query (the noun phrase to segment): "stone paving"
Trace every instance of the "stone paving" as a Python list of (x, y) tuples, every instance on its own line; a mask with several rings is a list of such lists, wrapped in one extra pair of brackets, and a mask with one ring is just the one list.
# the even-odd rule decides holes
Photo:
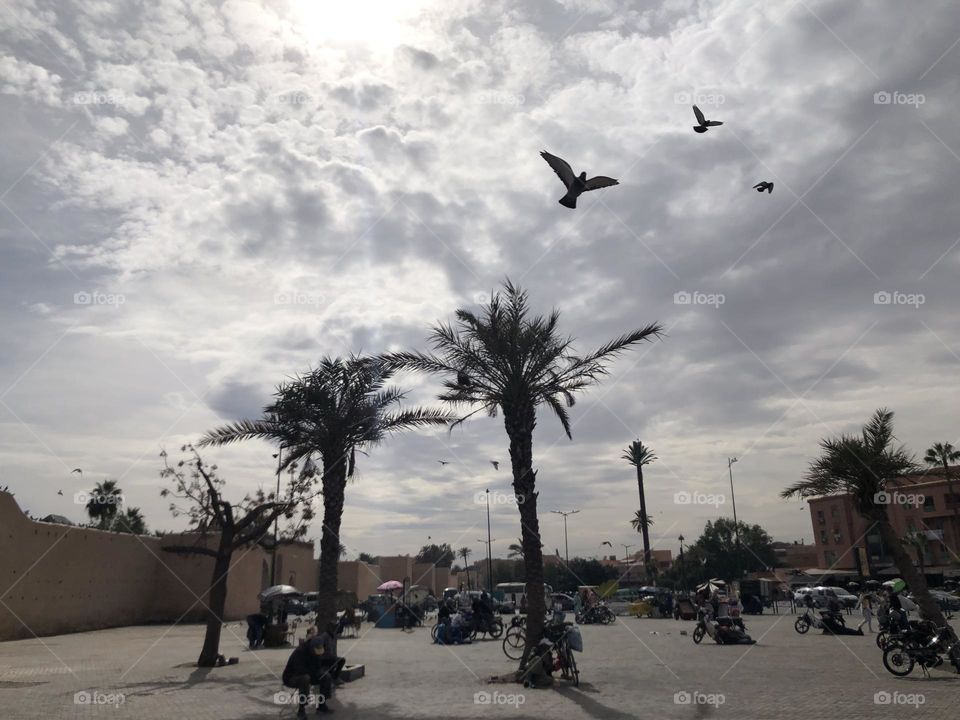
[[(388, 720), (403, 718), (561, 718), (565, 720), (645, 718), (844, 718), (957, 718), (960, 676), (937, 669), (927, 681), (917, 669), (909, 678), (897, 679), (884, 670), (873, 636), (835, 638), (813, 631), (802, 637), (793, 631), (793, 615), (748, 617), (746, 621), (756, 646), (718, 646), (706, 639), (700, 647), (691, 642), (692, 622), (623, 618), (611, 626), (583, 626), (584, 652), (577, 657), (582, 679), (579, 689), (558, 681), (553, 689), (525, 690), (520, 685), (489, 685), (487, 679), (514, 667), (503, 655), (499, 641), (482, 641), (466, 646), (442, 647), (429, 644), (429, 626), (407, 633), (364, 625), (359, 639), (341, 639), (340, 652), (353, 662), (366, 664), (367, 676), (340, 689), (331, 701), (334, 717)], [(230, 720), (293, 719), (296, 709), (273, 702), (289, 649), (249, 651), (244, 647), (242, 624), (232, 623), (225, 632), (221, 652), (241, 658), (238, 665), (204, 671), (191, 666), (201, 645), (202, 626), (139, 626), (0, 644), (0, 719), (70, 718)]]

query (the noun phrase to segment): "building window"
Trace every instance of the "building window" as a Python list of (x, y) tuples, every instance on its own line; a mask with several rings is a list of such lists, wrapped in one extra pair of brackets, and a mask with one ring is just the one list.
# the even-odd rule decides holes
[(841, 544), (842, 540), (842, 535), (839, 530), (835, 529), (834, 532), (834, 544), (838, 544), (837, 545)]
[(836, 506), (832, 506), (831, 509), (831, 517), (834, 518), (838, 517), (838, 509)]
[(832, 567), (836, 562), (836, 553), (832, 551), (825, 551), (824, 555), (825, 561), (828, 567)]
[(818, 523), (821, 524), (825, 524), (825, 516), (823, 510), (819, 510), (817, 511), (817, 515)]
[(927, 496), (924, 500), (924, 512), (932, 512), (936, 510), (935, 503), (935, 499), (931, 496)]
[(820, 540), (821, 544), (828, 544), (827, 530), (821, 530), (820, 533)]

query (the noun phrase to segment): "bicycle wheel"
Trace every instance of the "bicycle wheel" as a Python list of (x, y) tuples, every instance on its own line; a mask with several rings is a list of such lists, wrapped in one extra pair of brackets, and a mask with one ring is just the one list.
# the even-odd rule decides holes
[(575, 686), (579, 686), (579, 672), (577, 667), (572, 649), (567, 645), (565, 648), (567, 669), (569, 673), (569, 677), (572, 679)]
[(695, 629), (692, 636), (694, 643), (699, 644), (702, 640), (705, 633), (705, 629), (702, 625), (698, 625)]
[(899, 677), (903, 677), (910, 674), (914, 666), (915, 661), (911, 654), (904, 647), (894, 644), (886, 648), (883, 655), (883, 663), (886, 669), (892, 674)]
[(801, 617), (797, 619), (794, 626), (797, 633), (802, 634), (807, 633), (810, 628), (810, 624), (805, 617), (801, 616)]
[(488, 633), (492, 639), (499, 639), (503, 633), (504, 630), (502, 622), (499, 618), (495, 618), (491, 623), (488, 629)]
[(502, 646), (504, 653), (509, 659), (517, 661), (522, 658), (525, 647), (525, 632), (523, 628), (519, 627), (511, 627), (507, 632), (503, 641)]

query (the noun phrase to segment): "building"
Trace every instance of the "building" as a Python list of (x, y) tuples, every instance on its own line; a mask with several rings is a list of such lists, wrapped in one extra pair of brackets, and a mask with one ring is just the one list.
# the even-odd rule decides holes
[(353, 592), (360, 601), (377, 592), (376, 588), (388, 581), (393, 580), (404, 583), (408, 586), (417, 585), (425, 587), (438, 597), (442, 596), (443, 591), (446, 587), (455, 586), (456, 582), (451, 575), (449, 568), (436, 567), (430, 563), (417, 563), (414, 558), (408, 555), (400, 556), (384, 556), (377, 558), (377, 563), (368, 563), (361, 561), (340, 561), (338, 569), (338, 584), (341, 591)]
[(772, 546), (778, 562), (778, 567), (797, 568), (816, 568), (819, 562), (818, 550), (816, 544), (806, 545), (802, 540), (791, 542), (773, 542)]
[[(904, 476), (888, 483), (886, 496), (888, 516), (898, 537), (918, 536), (924, 546), (922, 563), (918, 562), (917, 551), (910, 547), (908, 551), (931, 579), (960, 576), (960, 479), (954, 481), (954, 493), (950, 492), (948, 480), (942, 468)], [(853, 498), (849, 493), (809, 499), (817, 558), (817, 568), (853, 571), (863, 575), (896, 575), (889, 549), (882, 544), (878, 530), (870, 528), (870, 523), (857, 512)], [(960, 478), (959, 467), (950, 467), (951, 478)]]

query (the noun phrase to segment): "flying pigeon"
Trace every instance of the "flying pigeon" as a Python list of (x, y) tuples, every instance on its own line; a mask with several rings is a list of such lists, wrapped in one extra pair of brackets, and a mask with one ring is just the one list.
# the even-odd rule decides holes
[(771, 195), (774, 185), (775, 184), (771, 181), (761, 181), (752, 187), (759, 192), (767, 191)]
[(571, 209), (576, 209), (576, 199), (584, 192), (619, 184), (618, 180), (604, 176), (596, 176), (587, 180), (586, 172), (581, 172), (579, 176), (575, 176), (571, 167), (565, 160), (542, 150), (541, 155), (554, 171), (563, 183), (567, 190), (566, 195), (559, 200), (560, 204)]
[(612, 544), (608, 541), (604, 541), (600, 544), (603, 545), (604, 545), (612, 547)]
[(497, 461), (491, 460), (490, 463), (495, 469), (495, 470), (499, 470), (499, 461)]
[(719, 126), (723, 124), (721, 121), (715, 121), (707, 120), (700, 109), (695, 105), (693, 105), (693, 110), (699, 125), (693, 126), (694, 131), (698, 133), (705, 133), (709, 127)]
[(442, 465), (440, 466), (444, 466), (450, 463), (449, 462), (449, 461), (440, 460), (436, 461)]
[(61, 490), (59, 490), (57, 494), (60, 496), (63, 496), (63, 491)]
[(71, 471), (71, 475), (73, 473), (80, 473), (82, 476), (82, 472), (83, 472), (81, 468), (76, 468)]
[(466, 372), (462, 370), (457, 370), (457, 385), (467, 388), (472, 387), (472, 382), (469, 376)]

